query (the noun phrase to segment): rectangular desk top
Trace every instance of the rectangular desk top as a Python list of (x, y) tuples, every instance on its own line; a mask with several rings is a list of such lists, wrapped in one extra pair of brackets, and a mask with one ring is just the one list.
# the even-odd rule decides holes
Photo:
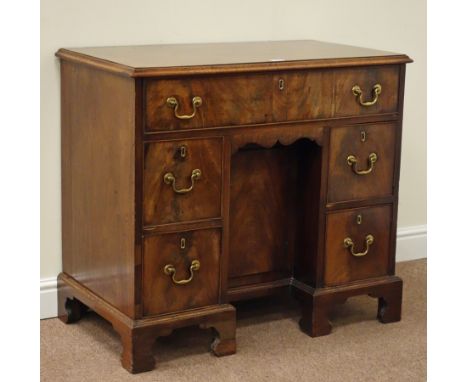
[(299, 69), (387, 64), (396, 64), (412, 62), (410, 58), (403, 54), (310, 40), (298, 41), (187, 44), (100, 47), (60, 49), (55, 55), (63, 59), (93, 66), (133, 77), (140, 77), (166, 75), (181, 75), (248, 72), (270, 70)]

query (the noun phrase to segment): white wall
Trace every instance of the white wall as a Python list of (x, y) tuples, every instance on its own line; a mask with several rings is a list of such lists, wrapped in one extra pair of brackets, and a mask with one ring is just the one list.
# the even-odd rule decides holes
[(314, 39), (405, 53), (415, 60), (407, 69), (407, 77), (400, 193), (399, 225), (404, 240), (413, 231), (425, 235), (426, 215), (426, 2), (422, 0), (319, 0), (261, 0), (237, 1), (225, 0), (171, 1), (149, 0), (41, 0), (41, 277), (48, 286), (48, 278), (55, 278), (61, 269), (60, 136), (59, 64), (54, 54), (59, 47), (68, 47), (190, 42)]

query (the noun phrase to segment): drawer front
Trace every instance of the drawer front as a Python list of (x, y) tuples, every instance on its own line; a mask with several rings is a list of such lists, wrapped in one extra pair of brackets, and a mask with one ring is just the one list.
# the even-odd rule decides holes
[(149, 236), (144, 239), (143, 272), (143, 312), (145, 316), (179, 311), (218, 303), (219, 289), (219, 261), (221, 244), (219, 230), (215, 229), (203, 230), (169, 234)]
[(391, 226), (392, 210), (392, 205), (379, 206), (335, 212), (327, 214), (326, 225), (326, 240), (324, 281), (326, 286), (334, 286), (358, 280), (386, 275), (388, 271)]
[(328, 202), (336, 202), (358, 200), (392, 195), (393, 189), (395, 154), (395, 138), (397, 125), (393, 123), (383, 123), (381, 124), (368, 124), (338, 127), (332, 128), (331, 133), (328, 190)]
[(375, 114), (396, 112), (398, 108), (399, 70), (399, 66), (389, 66), (377, 67), (371, 67), (347, 69), (343, 69), (335, 73), (335, 117), (353, 116)]
[(325, 70), (311, 70), (307, 71), (295, 71), (278, 73), (273, 80), (275, 84), (275, 90), (273, 94), (273, 117), (276, 122), (287, 121), (291, 121), (310, 120), (322, 118), (330, 118), (332, 115), (333, 93), (333, 71)]
[(163, 224), (220, 217), (221, 213), (222, 151), (222, 138), (211, 138), (207, 139), (201, 139), (154, 142), (145, 145), (143, 200), (143, 223), (145, 227)]
[(162, 80), (149, 80), (146, 85), (146, 131), (186, 129), (247, 124), (256, 124), (286, 121), (307, 120), (331, 117), (333, 100), (333, 71), (321, 70), (319, 71), (304, 71), (282, 72), (270, 74)]
[(336, 117), (354, 116), (398, 112), (399, 66), (376, 66), (350, 69), (297, 71), (257, 74), (170, 79), (150, 79), (145, 82), (145, 124), (147, 132), (250, 124), (254, 124)]
[(272, 93), (274, 85), (270, 75), (247, 75), (243, 76), (215, 77), (204, 77), (163, 80), (147, 80), (146, 85), (146, 131), (170, 130), (257, 123), (272, 122)]

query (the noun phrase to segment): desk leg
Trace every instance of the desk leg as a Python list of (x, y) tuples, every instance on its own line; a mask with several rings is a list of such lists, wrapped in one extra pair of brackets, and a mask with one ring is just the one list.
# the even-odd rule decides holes
[(88, 310), (88, 307), (75, 297), (74, 296), (72, 288), (65, 283), (59, 278), (57, 282), (57, 298), (58, 304), (57, 308), (58, 312), (58, 317), (63, 323), (70, 324), (79, 321)]
[(342, 286), (316, 289), (296, 287), (295, 294), (300, 298), (302, 305), (302, 316), (300, 323), (302, 330), (312, 337), (322, 336), (331, 333), (332, 327), (329, 318), (330, 310), (335, 304), (344, 303), (349, 297), (368, 294), (371, 297), (378, 298), (377, 319), (383, 323), (388, 323), (400, 321), (401, 317), (402, 293), (402, 280), (395, 276), (388, 276), (376, 281), (366, 281), (354, 284)]
[(132, 373), (138, 373), (153, 370), (155, 366), (155, 361), (152, 349), (153, 346), (157, 337), (155, 333), (147, 332), (144, 330), (139, 330), (127, 328), (120, 328), (113, 326), (120, 335), (122, 344), (121, 362), (123, 367)]
[(222, 304), (203, 307), (196, 309), (158, 316), (152, 316), (135, 319), (130, 318), (67, 274), (61, 273), (58, 277), (58, 306), (59, 318), (66, 323), (77, 321), (88, 307), (112, 324), (113, 328), (121, 336), (122, 348), (121, 361), (123, 367), (132, 373), (137, 373), (151, 370), (156, 366), (153, 351), (153, 345), (158, 337), (169, 335), (175, 329), (196, 325), (206, 328), (213, 328), (217, 335), (212, 345), (212, 349), (215, 355), (220, 356), (236, 353), (236, 310), (231, 304)]
[(207, 322), (200, 324), (200, 328), (212, 328), (215, 333), (215, 337), (211, 345), (211, 349), (216, 356), (221, 356), (230, 355), (236, 353), (236, 312), (233, 310), (220, 319), (207, 320)]
[(313, 295), (307, 297), (302, 303), (302, 317), (299, 323), (302, 330), (310, 336), (315, 337), (322, 336), (330, 334), (332, 327), (328, 317), (332, 304), (331, 299), (326, 296), (317, 295)]
[(400, 279), (400, 282), (396, 282), (392, 287), (378, 293), (371, 293), (370, 296), (378, 298), (378, 309), (377, 316), (378, 320), (382, 323), (386, 323), (397, 322), (401, 320), (402, 294), (402, 282)]

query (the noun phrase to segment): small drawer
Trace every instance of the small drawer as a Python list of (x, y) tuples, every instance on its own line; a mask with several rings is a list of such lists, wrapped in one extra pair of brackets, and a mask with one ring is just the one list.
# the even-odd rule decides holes
[(156, 235), (145, 237), (143, 247), (143, 270), (142, 275), (143, 295), (143, 314), (147, 316), (173, 312), (210, 305), (218, 303), (219, 291), (219, 262), (221, 243), (219, 229), (209, 229), (170, 234)]
[(392, 205), (372, 207), (329, 213), (326, 220), (326, 238), (324, 282), (326, 286), (335, 286), (358, 280), (382, 276), (388, 274), (392, 209)]
[(397, 125), (393, 123), (383, 123), (379, 124), (368, 124), (338, 127), (331, 128), (328, 186), (328, 203), (359, 200), (392, 195), (393, 191), (395, 153), (395, 137)]
[(274, 89), (274, 83), (270, 74), (263, 75), (220, 76), (174, 79), (151, 79), (146, 82), (145, 91), (145, 113), (146, 131), (190, 129), (197, 128), (272, 122), (272, 93)]
[(335, 74), (335, 117), (354, 116), (397, 112), (398, 106), (399, 74), (399, 66), (388, 66), (382, 67), (377, 66), (369, 67), (338, 70)]
[(163, 224), (181, 222), (220, 217), (221, 213), (222, 151), (222, 138), (166, 141), (147, 143), (145, 147), (143, 182), (143, 223), (145, 227)]

